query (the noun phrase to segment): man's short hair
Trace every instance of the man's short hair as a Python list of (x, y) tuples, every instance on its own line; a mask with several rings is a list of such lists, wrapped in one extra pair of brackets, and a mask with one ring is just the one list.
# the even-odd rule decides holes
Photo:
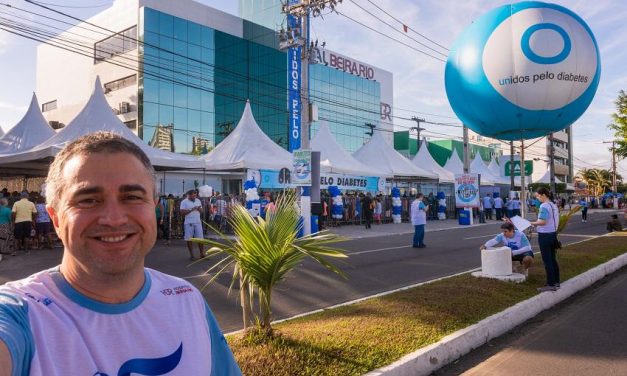
[(514, 231), (515, 229), (514, 225), (511, 223), (507, 222), (502, 224), (501, 224), (500, 228), (504, 230), (510, 231)]
[(150, 175), (154, 176), (154, 169), (148, 157), (139, 146), (117, 134), (111, 132), (99, 131), (79, 138), (69, 144), (57, 154), (53, 162), (50, 167), (48, 175), (46, 179), (46, 196), (50, 206), (56, 209), (60, 198), (66, 188), (63, 178), (63, 171), (66, 163), (75, 156), (102, 153), (114, 154), (115, 153), (126, 153), (131, 154), (137, 158), (142, 164)]

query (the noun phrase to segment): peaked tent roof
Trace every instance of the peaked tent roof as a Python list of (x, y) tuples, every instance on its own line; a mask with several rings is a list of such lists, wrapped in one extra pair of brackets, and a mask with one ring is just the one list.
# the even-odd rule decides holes
[(500, 166), (498, 164), (495, 158), (492, 158), (488, 166), (488, 170), (496, 177), (502, 177), (501, 170)]
[(0, 126), (0, 138), (4, 136), (5, 133), (4, 132), (2, 128)]
[(376, 131), (369, 142), (364, 145), (353, 154), (356, 159), (369, 166), (375, 171), (379, 171), (391, 176), (405, 176), (422, 177), (435, 179), (439, 178), (436, 174), (414, 165), (409, 160), (399, 153), (389, 144), (384, 139), (380, 131)]
[(423, 139), (420, 146), (418, 152), (411, 161), (414, 165), (436, 174), (439, 178), (440, 182), (450, 183), (454, 182), (454, 174), (441, 166), (435, 161), (428, 150), (427, 140)]
[(483, 161), (479, 153), (477, 153), (474, 158), (470, 164), (470, 171), (473, 173), (481, 174), (481, 185), (493, 185), (497, 182), (497, 178), (491, 173), (486, 165)]
[(154, 167), (163, 169), (174, 168), (201, 168), (205, 166), (197, 157), (169, 152), (154, 148), (146, 144), (118, 119), (109, 106), (103, 92), (101, 83), (98, 77), (94, 85), (94, 91), (86, 104), (79, 114), (65, 127), (53, 136), (39, 145), (33, 148), (11, 156), (0, 155), (0, 163), (8, 163), (34, 161), (55, 156), (67, 144), (85, 135), (99, 131), (108, 131), (118, 134), (139, 146), (148, 156)]
[(446, 170), (452, 173), (453, 175), (458, 174), (462, 174), (464, 170), (464, 166), (457, 152), (453, 149), (452, 155), (451, 156), (447, 161), (443, 167)]
[(386, 175), (376, 171), (360, 162), (342, 147), (337, 142), (335, 138), (331, 133), (327, 121), (322, 121), (319, 126), (317, 133), (311, 141), (311, 149), (320, 152), (321, 168), (327, 172), (353, 175), (374, 176)]
[(0, 154), (13, 154), (30, 149), (39, 145), (56, 134), (56, 133), (49, 125), (41, 113), (36, 95), (33, 93), (30, 105), (24, 117), (0, 139)]
[(236, 170), (249, 168), (252, 169), (279, 169), (292, 166), (292, 154), (278, 145), (272, 140), (260, 129), (253, 116), (249, 101), (247, 101), (241, 118), (236, 128), (221, 142), (212, 150), (207, 154), (201, 157), (205, 164), (205, 167), (210, 170)]

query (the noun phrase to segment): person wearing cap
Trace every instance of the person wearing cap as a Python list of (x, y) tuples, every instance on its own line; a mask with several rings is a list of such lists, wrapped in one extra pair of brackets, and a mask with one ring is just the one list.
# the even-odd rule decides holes
[(0, 285), (0, 376), (19, 375), (71, 376), (78, 375), (189, 375), (240, 376), (241, 372), (212, 312), (200, 291), (187, 280), (145, 267), (145, 258), (156, 243), (157, 231), (155, 208), (157, 201), (153, 166), (144, 151), (132, 141), (110, 132), (97, 132), (82, 137), (68, 144), (53, 160), (47, 178), (47, 210), (64, 247), (61, 265), (38, 272), (26, 278)]
[(13, 256), (17, 250), (22, 249), (27, 252), (29, 248), (31, 232), (37, 211), (33, 202), (29, 201), (29, 197), (28, 192), (25, 191), (20, 194), (20, 200), (14, 203), (12, 210), (12, 219), (14, 223), (14, 232), (15, 246)]

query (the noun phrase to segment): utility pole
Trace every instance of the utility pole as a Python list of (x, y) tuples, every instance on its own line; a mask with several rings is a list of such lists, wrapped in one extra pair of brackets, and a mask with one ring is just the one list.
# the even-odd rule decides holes
[(555, 198), (557, 191), (556, 193), (555, 176), (555, 149), (554, 144), (553, 133), (550, 133), (548, 137), (549, 142), (550, 146), (549, 152), (550, 174), (550, 188), (553, 195)]
[(412, 116), (411, 120), (415, 121), (417, 125), (415, 126), (417, 127), (412, 127), (411, 130), (416, 130), (417, 134), (417, 150), (416, 152), (418, 153), (420, 146), (421, 141), (420, 138), (420, 132), (423, 130), (425, 130), (425, 128), (421, 128), (420, 125), (421, 122), (425, 122), (425, 119), (423, 118), (419, 118), (415, 116)]
[[(469, 173), (469, 144), (468, 127), (465, 125), (463, 125), (463, 163), (464, 173)], [(455, 150), (452, 151), (455, 152)]]
[[(602, 143), (607, 144), (612, 144), (611, 150), (612, 152), (612, 190), (615, 195), (617, 192), (617, 179), (616, 168), (617, 162), (616, 164), (615, 142), (617, 141), (607, 141)], [(618, 200), (614, 198), (614, 208), (618, 208)]]
[(525, 175), (525, 170), (524, 166), (525, 162), (524, 150), (525, 150), (524, 144), (524, 140), (521, 139), (521, 169), (520, 167), (521, 175), (521, 194), (520, 198), (521, 204), (521, 217), (526, 218), (527, 207), (526, 198)]
[(515, 189), (514, 162), (514, 154), (515, 152), (514, 145), (513, 141), (510, 141), (510, 191), (514, 191)]

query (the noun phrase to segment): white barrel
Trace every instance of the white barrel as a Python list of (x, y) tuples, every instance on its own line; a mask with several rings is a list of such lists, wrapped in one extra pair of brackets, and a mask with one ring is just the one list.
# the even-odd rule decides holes
[(486, 249), (482, 250), (481, 253), (482, 273), (487, 276), (501, 276), (512, 275), (511, 249), (508, 247), (498, 247), (500, 248)]

